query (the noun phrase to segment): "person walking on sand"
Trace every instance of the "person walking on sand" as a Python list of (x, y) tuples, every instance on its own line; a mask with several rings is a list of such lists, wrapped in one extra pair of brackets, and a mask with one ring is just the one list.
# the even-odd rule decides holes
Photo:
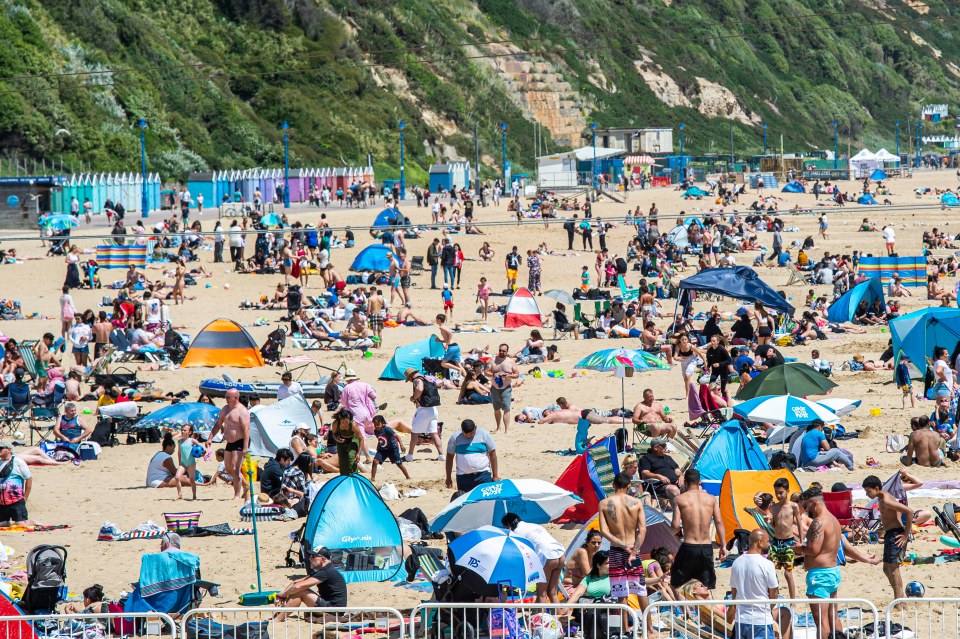
[[(674, 533), (678, 535), (682, 532), (683, 540), (676, 554), (675, 561), (671, 575), (671, 587), (678, 588), (694, 578), (711, 590), (716, 586), (715, 564), (713, 554), (713, 541), (714, 537), (711, 533), (711, 523), (716, 527), (716, 537), (722, 540), (726, 540), (725, 529), (720, 513), (718, 500), (702, 488), (699, 470), (690, 468), (685, 471), (684, 478), (685, 491), (674, 498), (672, 523)], [(727, 556), (725, 546), (721, 543), (718, 556), (721, 561)]]
[(772, 522), (775, 535), (771, 541), (769, 556), (774, 563), (775, 570), (783, 569), (790, 599), (796, 599), (796, 586), (794, 576), (795, 544), (800, 535), (801, 525), (801, 518), (800, 507), (790, 499), (790, 486), (787, 479), (780, 477), (774, 483), (774, 494), (776, 501), (772, 507)]
[(864, 479), (862, 484), (868, 498), (877, 500), (882, 527), (884, 531), (883, 570), (893, 590), (895, 599), (901, 599), (905, 596), (900, 567), (903, 561), (914, 519), (914, 511), (900, 502), (888, 492), (883, 490), (881, 480), (873, 474)]
[[(806, 597), (818, 600), (836, 599), (842, 580), (842, 576), (837, 564), (838, 550), (841, 543), (841, 527), (836, 518), (830, 513), (825, 505), (822, 492), (819, 488), (811, 487), (800, 494), (800, 505), (811, 520), (806, 532), (804, 543), (796, 549), (803, 553), (806, 575)], [(817, 630), (817, 639), (827, 639), (834, 636), (838, 630), (835, 604), (811, 602), (810, 607)]]
[(240, 393), (235, 387), (226, 391), (225, 397), (226, 405), (221, 409), (216, 422), (204, 446), (208, 452), (216, 435), (222, 431), (224, 435), (225, 449), (225, 468), (232, 478), (235, 499), (246, 499), (248, 487), (242, 476), (241, 466), (245, 455), (249, 449), (250, 429), (250, 417), (248, 409), (240, 403)]
[(486, 323), (488, 318), (488, 312), (489, 298), (492, 291), (485, 277), (481, 277), (478, 286), (476, 301), (480, 306), (481, 318), (482, 322)]
[(514, 359), (510, 355), (508, 344), (499, 344), (498, 352), (491, 364), (490, 372), (492, 376), (491, 397), (496, 425), (495, 432), (499, 431), (502, 424), (505, 433), (507, 432), (510, 420), (510, 412), (512, 397), (513, 380), (518, 379), (520, 374)]
[(429, 435), (438, 453), (437, 460), (445, 461), (438, 432), (438, 426), (440, 398), (436, 384), (428, 380), (413, 367), (405, 369), (404, 376), (407, 381), (412, 383), (413, 392), (410, 398), (416, 409), (411, 426), (412, 433), (405, 461), (412, 462), (416, 444), (420, 435)]
[(610, 542), (609, 559), (610, 583), (610, 594), (617, 599), (618, 603), (624, 603), (631, 594), (639, 598), (641, 612), (647, 608), (648, 603), (644, 569), (640, 561), (640, 551), (646, 535), (646, 524), (644, 508), (641, 500), (631, 497), (627, 493), (631, 485), (631, 476), (621, 471), (613, 480), (614, 494), (599, 503), (598, 513), (600, 534)]

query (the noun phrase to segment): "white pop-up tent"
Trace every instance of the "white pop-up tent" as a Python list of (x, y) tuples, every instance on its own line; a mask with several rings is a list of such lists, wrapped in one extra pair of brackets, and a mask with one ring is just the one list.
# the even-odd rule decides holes
[(856, 177), (864, 173), (868, 174), (874, 170), (883, 167), (883, 162), (877, 159), (876, 154), (864, 149), (849, 159), (849, 169), (852, 177)]
[(317, 434), (317, 426), (310, 406), (302, 395), (296, 394), (270, 405), (259, 405), (250, 410), (250, 440), (249, 453), (254, 456), (273, 457), (279, 449), (289, 447), (292, 431), (297, 428), (306, 427), (310, 433)]
[(891, 153), (885, 148), (882, 148), (876, 153), (875, 158), (881, 165), (885, 164), (898, 163), (900, 162), (900, 157)]

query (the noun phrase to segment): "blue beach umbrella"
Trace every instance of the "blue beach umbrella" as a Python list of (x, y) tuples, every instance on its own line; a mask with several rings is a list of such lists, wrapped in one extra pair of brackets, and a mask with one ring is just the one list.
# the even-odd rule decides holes
[(837, 414), (828, 408), (817, 403), (789, 395), (760, 396), (744, 402), (732, 408), (735, 413), (753, 422), (796, 427), (804, 427), (819, 419), (826, 424), (834, 424), (840, 422)]
[(281, 218), (277, 215), (273, 213), (270, 213), (263, 216), (260, 220), (261, 224), (266, 227), (275, 227), (280, 226), (282, 222)]
[(437, 532), (462, 532), (476, 529), (481, 526), (498, 525), (506, 512), (515, 513), (525, 522), (541, 524), (554, 520), (572, 506), (583, 502), (580, 497), (551, 483), (537, 479), (507, 479), (480, 485), (453, 501), (430, 521), (430, 530)]
[(484, 526), (465, 534), (450, 542), (449, 548), (456, 559), (455, 563), (477, 574), (488, 584), (507, 584), (511, 587), (525, 590), (529, 585), (545, 581), (542, 564), (532, 544), (526, 539), (491, 526)]
[(186, 424), (192, 425), (195, 431), (206, 431), (212, 428), (218, 417), (220, 409), (213, 405), (197, 402), (185, 402), (164, 407), (145, 416), (138, 423), (138, 427), (177, 428)]
[(58, 214), (47, 217), (40, 222), (44, 229), (59, 230), (67, 230), (79, 226), (80, 222), (78, 218), (74, 216), (66, 214)]
[(637, 370), (657, 369), (664, 370), (669, 370), (669, 366), (665, 361), (653, 354), (638, 350), (619, 348), (598, 351), (584, 358), (577, 363), (573, 368), (600, 371), (610, 371), (620, 366), (632, 367)]

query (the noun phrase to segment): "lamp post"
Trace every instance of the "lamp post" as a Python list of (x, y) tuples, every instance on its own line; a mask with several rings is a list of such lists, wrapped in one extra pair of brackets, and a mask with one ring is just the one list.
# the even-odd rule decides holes
[(896, 119), (895, 124), (895, 131), (896, 149), (896, 153), (898, 157), (899, 162), (900, 151), (899, 132), (900, 121)]
[(762, 123), (763, 131), (763, 150), (762, 155), (765, 156), (767, 148), (767, 124), (765, 121)]
[[(400, 199), (405, 199), (405, 143), (404, 136), (405, 122), (401, 120), (398, 124), (399, 132), (400, 158), (400, 186), (399, 190), (400, 194)], [(395, 203), (396, 206), (399, 203)]]
[(679, 127), (680, 142), (679, 145), (680, 162), (681, 172), (681, 182), (685, 180), (686, 177), (685, 172), (684, 145), (684, 132), (685, 126), (683, 122), (680, 122)]
[(147, 185), (146, 156), (145, 151), (145, 130), (147, 123), (144, 119), (140, 119), (137, 124), (140, 128), (141, 156), (142, 190), (141, 197), (141, 218), (147, 218), (149, 214), (149, 203)]
[(501, 132), (502, 152), (502, 174), (503, 190), (506, 194), (508, 188), (507, 181), (507, 123), (502, 121), (500, 125)]
[(481, 191), (480, 172), (479, 149), (479, 131), (478, 133), (479, 122), (475, 121), (474, 133), (475, 151), (475, 164), (476, 170), (474, 191), (479, 199)]
[(838, 169), (838, 123), (835, 119), (833, 122), (834, 136), (834, 170)]
[(288, 140), (288, 123), (284, 120), (281, 125), (283, 132), (284, 154), (284, 189), (283, 204), (285, 209), (290, 209), (289, 174), (289, 163)]
[[(732, 122), (730, 124), (730, 164), (733, 165), (734, 161), (734, 128)], [(730, 170), (732, 171), (733, 167), (731, 166)]]
[(922, 139), (921, 134), (921, 122), (917, 119), (915, 126), (915, 167), (919, 168), (920, 164), (921, 152)]
[(592, 184), (594, 189), (596, 190), (598, 186), (596, 156), (596, 122), (591, 123), (592, 143), (593, 158), (592, 161)]

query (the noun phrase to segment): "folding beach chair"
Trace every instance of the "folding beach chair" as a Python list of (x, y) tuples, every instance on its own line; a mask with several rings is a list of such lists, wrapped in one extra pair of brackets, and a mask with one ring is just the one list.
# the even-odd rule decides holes
[(812, 272), (803, 271), (796, 265), (791, 262), (788, 266), (790, 277), (787, 283), (787, 287), (795, 284), (810, 285), (814, 284), (813, 279)]
[(18, 343), (18, 350), (24, 363), (24, 369), (31, 380), (35, 381), (46, 374), (43, 365), (36, 360), (36, 356), (34, 350), (39, 340), (25, 340)]
[(424, 256), (415, 256), (411, 258), (411, 276), (417, 276), (422, 275), (424, 271), (424, 263), (425, 259)]
[(116, 347), (112, 344), (108, 344), (103, 348), (101, 355), (91, 367), (84, 377), (84, 382), (89, 383), (100, 375), (106, 374), (109, 370), (109, 366), (116, 351)]
[(627, 287), (622, 275), (617, 275), (617, 281), (620, 291), (620, 296), (623, 300), (625, 302), (639, 299), (640, 293), (640, 289), (633, 289)]
[(29, 426), (29, 405), (15, 406), (13, 400), (9, 396), (5, 397), (0, 397), (0, 436), (9, 439), (16, 439), (17, 432), (22, 434), (24, 426)]
[(200, 574), (200, 558), (196, 555), (186, 552), (160, 553), (143, 555), (141, 559), (140, 580), (134, 584), (126, 605), (125, 612), (158, 612), (179, 616), (199, 606), (203, 596), (207, 593), (216, 596), (219, 584), (203, 581)]

